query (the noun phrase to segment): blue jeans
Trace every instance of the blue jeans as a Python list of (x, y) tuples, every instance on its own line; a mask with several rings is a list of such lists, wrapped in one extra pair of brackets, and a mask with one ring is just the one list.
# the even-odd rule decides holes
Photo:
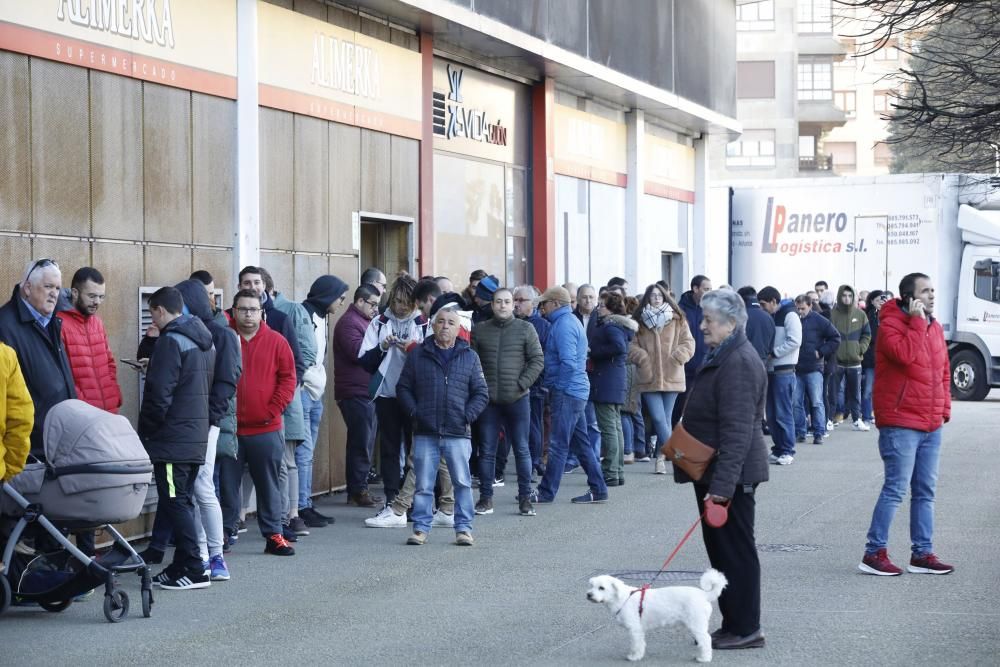
[(529, 396), (526, 395), (513, 403), (505, 405), (491, 403), (487, 405), (476, 424), (479, 430), (481, 443), (479, 463), (480, 498), (492, 498), (496, 467), (497, 449), (501, 427), (514, 453), (517, 471), (519, 496), (528, 496), (531, 491), (531, 470), (532, 462), (529, 447), (529, 432), (531, 409)]
[(662, 447), (669, 439), (672, 433), (672, 416), (676, 400), (678, 396), (678, 392), (646, 392), (641, 394), (643, 403), (652, 421), (653, 430), (657, 437), (657, 448)]
[(825, 403), (823, 393), (824, 386), (823, 375), (819, 370), (802, 375), (797, 375), (796, 391), (794, 397), (795, 431), (797, 437), (804, 437), (807, 431), (806, 418), (807, 410), (810, 416), (812, 429), (815, 437), (824, 437), (826, 430), (826, 424)]
[(897, 427), (884, 427), (879, 429), (879, 450), (884, 466), (884, 483), (874, 509), (871, 523), (867, 536), (866, 553), (871, 554), (882, 548), (886, 548), (890, 527), (895, 514), (904, 497), (909, 486), (911, 494), (910, 517), (910, 533), (912, 554), (919, 556), (933, 552), (932, 542), (936, 483), (938, 475), (941, 434), (940, 427), (932, 433)]
[(306, 429), (306, 438), (295, 448), (295, 457), (298, 474), (299, 491), (298, 500), (299, 510), (312, 507), (313, 458), (324, 408), (322, 397), (318, 400), (312, 399), (308, 392), (300, 391)]
[(844, 391), (844, 411), (845, 417), (849, 413), (851, 422), (856, 421), (861, 418), (861, 367), (845, 367), (838, 365), (836, 371), (837, 382), (839, 383), (841, 378), (845, 378), (846, 384)]
[(795, 388), (797, 383), (796, 374), (792, 373), (772, 373), (768, 374), (767, 411), (767, 419), (773, 443), (772, 452), (775, 456), (789, 455), (794, 457), (795, 451), (794, 414), (793, 407)]
[(414, 435), (412, 456), (416, 488), (413, 501), (412, 514), (415, 531), (429, 533), (434, 505), (434, 491), (440, 460), (444, 458), (453, 484), (455, 500), (454, 527), (456, 532), (471, 532), (474, 508), (469, 461), (471, 453), (471, 440), (467, 438)]
[(600, 465), (591, 445), (585, 414), (586, 401), (566, 394), (554, 389), (550, 395), (552, 420), (548, 460), (545, 473), (538, 487), (539, 498), (550, 500), (556, 497), (564, 471), (565, 462), (570, 451), (577, 456), (586, 474), (591, 491), (596, 495), (607, 497), (607, 488)]
[[(589, 441), (599, 462), (602, 448), (602, 438), (600, 428), (597, 420), (595, 408), (593, 402), (587, 401), (585, 409), (585, 417)], [(580, 460), (572, 451), (567, 458), (567, 463), (571, 468), (580, 465)]]
[(542, 465), (542, 460), (544, 437), (544, 416), (546, 399), (546, 395), (535, 392), (531, 392), (530, 399), (531, 417), (530, 421), (529, 444), (533, 469), (540, 470)]
[(874, 368), (862, 368), (862, 418), (867, 422), (873, 421), (873, 400)]

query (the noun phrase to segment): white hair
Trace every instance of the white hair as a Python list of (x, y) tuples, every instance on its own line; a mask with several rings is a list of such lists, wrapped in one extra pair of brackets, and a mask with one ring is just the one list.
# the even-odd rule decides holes
[(703, 295), (700, 304), (703, 311), (713, 314), (714, 319), (724, 320), (735, 325), (737, 329), (744, 329), (748, 318), (745, 304), (742, 298), (735, 291), (719, 289), (711, 291)]
[[(48, 259), (39, 259), (28, 262), (25, 266), (23, 277), (20, 284), (23, 286), (35, 284), (44, 275), (46, 271), (52, 270), (61, 276), (61, 271), (58, 265), (54, 260)], [(40, 263), (47, 262), (44, 264)]]
[(513, 289), (512, 293), (515, 297), (520, 293), (529, 293), (533, 307), (537, 306), (537, 301), (540, 294), (537, 288), (532, 285), (519, 285)]

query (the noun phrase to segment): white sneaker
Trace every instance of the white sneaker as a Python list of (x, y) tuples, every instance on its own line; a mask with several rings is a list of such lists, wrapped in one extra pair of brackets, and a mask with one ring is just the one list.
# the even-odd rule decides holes
[(784, 466), (785, 465), (789, 465), (793, 463), (794, 457), (786, 454), (781, 456), (777, 458), (776, 464)]
[(448, 514), (440, 510), (436, 510), (433, 515), (431, 526), (448, 527), (454, 527), (454, 514)]
[(768, 462), (771, 464), (777, 464), (779, 459), (779, 457), (773, 453), (768, 455)]
[(374, 517), (365, 519), (365, 526), (375, 528), (390, 528), (405, 527), (407, 522), (405, 513), (400, 515), (396, 514), (391, 507), (387, 505)]
[(664, 475), (667, 474), (667, 463), (665, 458), (661, 457), (657, 457), (654, 467), (654, 474), (660, 474)]
[(859, 419), (854, 422), (853, 426), (854, 430), (858, 431), (862, 431), (866, 432), (871, 430), (871, 427), (867, 424), (861, 419)]
[(835, 426), (835, 425), (832, 420), (828, 420), (827, 422), (827, 426), (826, 430), (828, 434), (834, 430)]

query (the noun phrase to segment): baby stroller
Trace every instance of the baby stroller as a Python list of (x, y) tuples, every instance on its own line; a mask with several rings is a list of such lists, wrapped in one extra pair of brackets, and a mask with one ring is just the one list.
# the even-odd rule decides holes
[[(141, 579), (142, 612), (149, 618), (153, 602), (150, 570), (140, 556), (110, 524), (135, 519), (142, 509), (154, 469), (139, 439), (126, 418), (108, 413), (78, 400), (66, 400), (53, 407), (45, 418), (43, 433), (45, 462), (30, 461), (23, 471), (7, 483), (0, 483), (0, 518), (13, 526), (2, 555), (3, 571), (0, 575), (0, 614), (16, 596), (18, 602), (36, 603), (49, 612), (62, 612), (76, 597), (104, 585), (104, 614), (109, 622), (119, 622), (129, 615), (129, 595), (116, 584), (119, 573), (136, 572)], [(84, 554), (65, 536), (64, 531), (94, 530), (101, 528), (113, 537), (113, 546), (92, 558)], [(22, 537), (34, 536), (34, 549), (22, 541)]]

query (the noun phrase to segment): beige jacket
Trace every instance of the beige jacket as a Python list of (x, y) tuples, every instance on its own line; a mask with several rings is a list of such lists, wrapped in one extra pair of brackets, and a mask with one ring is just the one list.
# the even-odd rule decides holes
[(652, 370), (652, 381), (639, 384), (637, 388), (641, 393), (658, 391), (677, 392), (686, 392), (684, 364), (691, 359), (695, 350), (695, 342), (687, 324), (676, 312), (675, 317), (658, 333), (641, 324), (634, 342), (647, 353)]

